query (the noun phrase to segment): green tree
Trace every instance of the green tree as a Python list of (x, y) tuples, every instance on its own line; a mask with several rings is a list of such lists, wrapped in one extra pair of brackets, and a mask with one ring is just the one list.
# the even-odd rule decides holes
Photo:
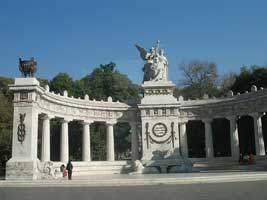
[(127, 155), (127, 151), (129, 151), (131, 150), (130, 145), (131, 147), (131, 141), (130, 128), (129, 124), (125, 123), (120, 123), (115, 126), (115, 137), (114, 141), (115, 141), (114, 147), (115, 145), (116, 159), (120, 160), (121, 159), (127, 159), (129, 155)]
[(221, 77), (220, 83), (219, 86), (219, 96), (226, 96), (227, 94), (231, 89), (236, 80), (236, 74), (232, 73), (228, 73), (230, 74), (227, 74)]
[(56, 92), (54, 93), (59, 93), (63, 94), (64, 90), (67, 90), (70, 97), (71, 96), (75, 93), (73, 92), (74, 82), (70, 76), (66, 73), (60, 73), (54, 77), (50, 82), (50, 90)]
[(71, 138), (69, 142), (70, 146), (70, 158), (71, 160), (75, 160), (79, 161), (82, 160), (82, 131), (83, 133), (82, 127), (80, 122), (76, 121), (73, 121), (69, 123), (70, 131), (69, 137)]
[(267, 87), (267, 67), (261, 67), (256, 65), (252, 65), (250, 68), (246, 67), (242, 67), (241, 70), (240, 74), (236, 75), (235, 78), (236, 79), (231, 88), (232, 91), (236, 93), (238, 92), (243, 93), (246, 91), (250, 91), (250, 89), (252, 85), (256, 85), (258, 88), (261, 87)]
[(102, 160), (106, 160), (106, 132), (105, 134), (106, 129), (105, 125), (103, 123), (95, 122), (97, 123), (93, 123), (90, 127), (91, 131), (91, 142), (92, 156), (92, 160), (98, 160), (98, 161)]
[(44, 88), (46, 85), (49, 85), (49, 80), (41, 78), (38, 78), (38, 80), (40, 84), (40, 86)]
[(89, 96), (90, 92), (89, 88), (84, 85), (84, 81), (80, 80), (76, 80), (75, 82), (74, 80), (73, 87), (73, 93), (74, 97), (79, 97), (83, 98), (87, 93)]
[(8, 89), (8, 85), (13, 83), (13, 79), (6, 78), (0, 77), (0, 174), (4, 173), (3, 169), (5, 168), (6, 161), (11, 157), (12, 143), (12, 131), (13, 113), (12, 98), (12, 94)]
[(96, 99), (97, 100), (103, 100), (107, 99), (107, 97), (111, 96), (115, 101), (117, 100), (122, 101), (129, 100), (133, 100), (137, 101), (139, 98), (139, 87), (131, 82), (126, 76), (120, 73), (116, 70), (115, 71), (116, 64), (111, 62), (111, 63), (103, 65), (100, 65), (100, 67), (95, 69), (91, 74), (83, 78), (82, 80), (84, 83), (84, 87), (88, 89), (88, 93), (89, 91), (91, 97)]

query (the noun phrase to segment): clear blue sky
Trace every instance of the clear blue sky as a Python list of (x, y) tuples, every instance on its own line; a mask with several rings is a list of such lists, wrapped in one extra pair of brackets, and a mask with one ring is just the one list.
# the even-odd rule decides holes
[(267, 0), (167, 0), (114, 0), (82, 1), (78, 0), (68, 1), (45, 0), (41, 1), (35, 0), (1, 0), (0, 5), (0, 76), (16, 77), (20, 75), (18, 68), (18, 57), (27, 59), (33, 56), (38, 60), (38, 70), (37, 77), (50, 79), (60, 72), (67, 72), (75, 79), (79, 79), (89, 73), (100, 64), (108, 63), (112, 61), (116, 63), (119, 71), (127, 75), (136, 83), (141, 83), (143, 62), (134, 46), (137, 42), (147, 48), (151, 47), (157, 39), (160, 39), (170, 64), (169, 68), (170, 79), (176, 83), (180, 76), (176, 66), (183, 61), (195, 59), (213, 61), (218, 65), (219, 73), (238, 72), (241, 66), (254, 64), (267, 65)]

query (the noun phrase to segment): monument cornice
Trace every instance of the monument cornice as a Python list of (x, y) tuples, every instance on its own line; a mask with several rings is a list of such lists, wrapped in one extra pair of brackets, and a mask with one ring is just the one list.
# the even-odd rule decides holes
[(264, 90), (255, 91), (224, 98), (216, 99), (194, 100), (190, 100), (181, 102), (180, 111), (182, 116), (186, 117), (186, 116), (190, 117), (207, 118), (216, 118), (229, 116), (234, 115), (248, 115), (252, 113), (262, 112), (267, 109), (267, 106), (263, 103), (267, 101), (267, 89), (262, 89)]

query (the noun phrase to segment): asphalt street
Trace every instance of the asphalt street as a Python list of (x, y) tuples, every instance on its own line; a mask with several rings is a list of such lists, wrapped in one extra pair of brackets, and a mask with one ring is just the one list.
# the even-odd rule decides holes
[(170, 185), (159, 184), (161, 185), (147, 186), (112, 186), (104, 187), (94, 186), (90, 187), (86, 186), (64, 187), (48, 187), (50, 186), (42, 187), (0, 187), (0, 200), (50, 200), (65, 200), (69, 199), (76, 200), (130, 200), (140, 200), (144, 199), (149, 200), (196, 200), (194, 199), (201, 200), (232, 200), (230, 199), (237, 200), (267, 200), (267, 181), (252, 181), (250, 182), (215, 183), (200, 184)]

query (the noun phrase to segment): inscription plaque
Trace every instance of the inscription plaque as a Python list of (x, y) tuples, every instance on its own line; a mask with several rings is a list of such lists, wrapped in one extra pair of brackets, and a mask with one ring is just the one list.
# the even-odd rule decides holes
[(162, 137), (166, 135), (167, 133), (167, 126), (163, 123), (160, 122), (160, 123), (155, 124), (152, 129), (153, 134), (157, 137)]

